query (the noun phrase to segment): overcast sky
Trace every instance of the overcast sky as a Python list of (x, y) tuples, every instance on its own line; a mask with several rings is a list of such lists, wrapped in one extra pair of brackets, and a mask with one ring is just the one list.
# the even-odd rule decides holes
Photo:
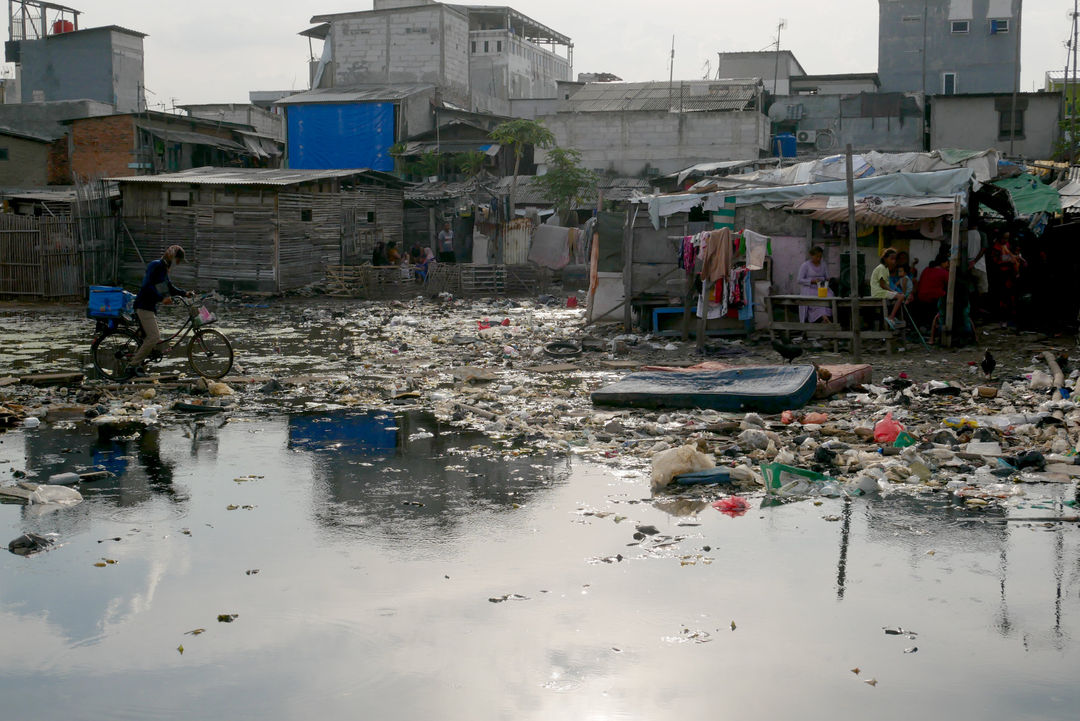
[[(753, 51), (765, 49), (775, 42), (777, 20), (787, 19), (780, 46), (793, 52), (809, 74), (871, 72), (877, 69), (877, 2), (870, 0), (683, 0), (677, 3), (640, 0), (516, 0), (511, 6), (573, 39), (575, 46), (574, 72), (611, 72), (629, 81), (667, 79), (672, 34), (676, 43), (675, 78), (681, 79), (703, 78), (707, 59), (714, 74), (717, 51)], [(81, 26), (119, 25), (145, 33), (146, 81), (150, 106), (210, 102), (246, 102), (249, 90), (307, 89), (308, 40), (297, 35), (315, 14), (372, 9), (372, 0), (184, 0), (178, 3), (141, 0), (67, 0), (66, 4), (83, 11)], [(1024, 4), (1022, 56), (1022, 91), (1042, 87), (1046, 70), (1064, 70), (1072, 0), (1027, 0)]]

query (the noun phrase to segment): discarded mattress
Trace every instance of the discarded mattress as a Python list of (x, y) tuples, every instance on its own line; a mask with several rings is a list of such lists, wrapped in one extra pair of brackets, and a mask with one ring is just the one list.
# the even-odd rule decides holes
[(785, 410), (802, 408), (812, 397), (817, 387), (817, 373), (813, 365), (790, 365), (786, 366), (748, 366), (716, 371), (664, 372), (645, 372), (632, 374), (616, 383), (593, 392), (591, 397), (594, 404), (629, 407), (660, 408), (701, 408), (725, 411), (756, 411), (768, 413), (779, 413)]
[(820, 399), (828, 398), (860, 385), (869, 384), (872, 380), (872, 367), (867, 364), (839, 364), (822, 366), (821, 369), (828, 371), (829, 379), (819, 378), (815, 397)]

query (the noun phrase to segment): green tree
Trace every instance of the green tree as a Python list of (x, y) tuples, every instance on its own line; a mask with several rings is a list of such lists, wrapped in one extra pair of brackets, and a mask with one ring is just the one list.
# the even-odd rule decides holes
[(590, 192), (595, 192), (599, 177), (590, 170), (580, 167), (581, 155), (578, 151), (555, 146), (548, 151), (547, 164), (547, 173), (536, 178), (535, 182), (554, 205), (560, 219), (564, 219), (589, 196)]
[(422, 154), (416, 162), (416, 166), (418, 173), (426, 178), (430, 176), (438, 176), (441, 162), (441, 158), (439, 154), (433, 151), (429, 151)]
[(511, 186), (510, 211), (512, 218), (515, 210), (513, 199), (516, 192), (521, 159), (526, 146), (530, 145), (541, 148), (548, 148), (554, 145), (555, 139), (554, 134), (539, 122), (525, 119), (516, 119), (501, 123), (493, 129), (489, 136), (496, 142), (513, 148), (515, 160), (513, 178)]
[(458, 154), (454, 156), (454, 163), (465, 174), (471, 178), (479, 174), (482, 170), (487, 157), (483, 152), (477, 151), (471, 151)]

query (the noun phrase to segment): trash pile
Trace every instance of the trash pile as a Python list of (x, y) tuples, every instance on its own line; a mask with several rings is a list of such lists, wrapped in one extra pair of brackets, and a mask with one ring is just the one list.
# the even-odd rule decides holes
[[(902, 492), (946, 492), (971, 509), (1019, 504), (1032, 483), (1073, 483), (1080, 475), (1080, 465), (1075, 465), (1080, 409), (1070, 398), (1080, 372), (1067, 375), (1050, 353), (1034, 359), (1022, 372), (991, 383), (985, 360), (955, 374), (962, 379), (913, 381), (900, 372), (875, 385), (864, 375), (818, 381), (840, 381), (836, 395), (773, 415), (702, 410), (657, 411), (595, 408), (589, 393), (643, 367), (696, 365), (703, 359), (689, 342), (584, 325), (584, 310), (545, 297), (538, 300), (456, 300), (443, 293), (438, 299), (382, 302), (291, 302), (269, 307), (231, 309), (221, 322), (237, 346), (237, 366), (225, 382), (209, 382), (168, 372), (120, 386), (82, 377), (91, 367), (61, 374), (0, 378), (0, 427), (89, 424), (103, 437), (130, 437), (149, 427), (214, 415), (238, 418), (350, 408), (397, 410), (426, 409), (451, 425), (482, 431), (519, 454), (560, 451), (650, 479), (655, 494), (709, 493), (713, 496), (750, 493), (782, 499)], [(705, 356), (738, 365), (779, 362), (767, 342), (727, 341), (707, 346)], [(920, 365), (922, 373), (941, 366)]]

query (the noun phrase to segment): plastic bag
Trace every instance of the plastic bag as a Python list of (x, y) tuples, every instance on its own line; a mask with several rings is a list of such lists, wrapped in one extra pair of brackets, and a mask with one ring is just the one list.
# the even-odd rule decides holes
[(894, 443), (901, 432), (905, 432), (905, 427), (900, 423), (894, 420), (890, 411), (885, 417), (874, 426), (874, 439), (876, 443)]
[(695, 445), (686, 445), (660, 452), (652, 457), (652, 490), (667, 487), (676, 476), (714, 468), (715, 464), (713, 457), (700, 452)]
[(732, 496), (720, 500), (712, 504), (712, 507), (724, 514), (734, 518), (745, 514), (749, 509), (749, 503), (745, 498), (738, 496)]

